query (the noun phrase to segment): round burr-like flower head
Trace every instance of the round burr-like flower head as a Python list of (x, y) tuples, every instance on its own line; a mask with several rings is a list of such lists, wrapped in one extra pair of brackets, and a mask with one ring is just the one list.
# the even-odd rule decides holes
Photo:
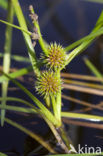
[(41, 73), (41, 76), (37, 78), (36, 85), (36, 89), (38, 92), (40, 94), (45, 97), (47, 97), (49, 95), (57, 95), (55, 94), (59, 92), (61, 87), (61, 83), (60, 80), (59, 81), (56, 75), (55, 75), (53, 71), (43, 71), (45, 72)]
[(57, 70), (58, 69), (62, 69), (64, 67), (66, 59), (66, 52), (65, 52), (63, 47), (59, 44), (58, 45), (55, 43), (51, 43), (48, 48), (48, 54), (44, 56), (44, 54), (42, 58), (43, 58), (45, 63), (47, 64), (45, 65), (51, 69)]

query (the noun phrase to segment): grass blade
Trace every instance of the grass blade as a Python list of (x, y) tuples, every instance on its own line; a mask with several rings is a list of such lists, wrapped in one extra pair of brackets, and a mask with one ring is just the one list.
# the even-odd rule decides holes
[[(23, 68), (14, 72), (7, 74), (12, 78), (17, 78), (17, 77), (25, 75), (32, 71), (33, 71), (33, 70), (32, 66), (30, 66), (26, 68)], [(9, 80), (9, 78), (4, 76), (3, 74), (1, 77), (0, 75), (0, 83), (4, 83), (2, 82), (7, 81)]]
[[(38, 76), (40, 73), (37, 62), (38, 62), (36, 56), (33, 46), (31, 40), (30, 35), (29, 35), (26, 33), (22, 31), (26, 44), (28, 51), (29, 56), (33, 67), (34, 71)], [(28, 31), (28, 30), (25, 19), (23, 14), (19, 3), (18, 0), (12, 0), (12, 1), (15, 11), (17, 17), (20, 27), (27, 31)]]
[(17, 81), (11, 78), (11, 77), (4, 73), (0, 71), (2, 73), (10, 80), (24, 92), (27, 96), (31, 98), (34, 103), (41, 109), (41, 111), (40, 109), (41, 113), (43, 113), (46, 118), (47, 116), (48, 120), (50, 120), (54, 125), (58, 125), (58, 122), (53, 115), (40, 101), (28, 90), (21, 84)]
[(0, 109), (3, 109), (13, 111), (25, 113), (29, 113), (34, 114), (32, 113), (37, 113), (37, 111), (33, 108), (29, 108), (16, 106), (5, 105), (5, 106), (0, 105)]
[(62, 79), (62, 80), (66, 85), (66, 83), (69, 84), (77, 85), (87, 87), (98, 89), (99, 89), (103, 90), (103, 85), (99, 85), (94, 83), (90, 83), (78, 81), (67, 79)]
[(23, 29), (23, 28), (16, 25), (15, 25), (3, 20), (0, 20), (0, 22), (12, 27), (22, 31), (28, 34), (28, 35), (32, 35), (30, 34), (32, 33), (27, 30)]
[[(82, 45), (80, 45), (71, 52), (70, 51), (70, 55), (69, 53), (68, 56), (67, 61), (65, 65), (69, 64), (73, 59), (83, 51), (92, 43), (95, 38), (95, 37), (90, 38), (92, 39), (86, 40), (82, 43), (80, 44)], [(102, 12), (98, 20), (97, 21), (97, 22), (94, 28), (91, 33), (92, 35), (92, 33), (96, 33), (100, 28), (101, 30), (101, 28), (103, 25), (103, 12)], [(65, 50), (68, 48), (69, 48), (68, 46)]]
[[(8, 27), (7, 25), (5, 35), (6, 35), (5, 44), (4, 51), (5, 49), (4, 53), (3, 64), (3, 71), (7, 73), (9, 73), (10, 63), (11, 60), (10, 59), (11, 52), (12, 36), (12, 29), (9, 25)], [(1, 104), (4, 105), (6, 105), (6, 102), (5, 97), (7, 96), (8, 86), (9, 82), (3, 82), (2, 87), (2, 95), (3, 99)], [(13, 17), (14, 11), (13, 13), (13, 8), (11, 0), (9, 1), (8, 2), (8, 12), (7, 21), (11, 23), (13, 22)], [(5, 112), (5, 110), (1, 110), (1, 126), (5, 125), (4, 124)]]
[(86, 65), (95, 76), (99, 78), (103, 78), (103, 76), (99, 71), (92, 63), (88, 58), (84, 58), (84, 61)]
[(67, 89), (76, 91), (83, 92), (89, 94), (98, 95), (99, 96), (103, 96), (103, 90), (96, 89), (83, 87), (69, 84), (64, 84), (62, 85), (64, 89)]
[[(12, 55), (11, 58), (12, 59), (19, 62), (25, 62), (30, 63), (30, 62), (29, 58), (17, 55)], [(3, 57), (4, 55), (5, 54), (0, 53), (0, 57)]]
[(77, 99), (73, 97), (62, 94), (62, 98), (77, 104), (88, 107), (94, 109), (103, 110), (103, 108), (97, 104), (96, 105), (88, 102)]
[(61, 116), (64, 117), (66, 117), (74, 119), (82, 119), (92, 121), (97, 122), (100, 121), (98, 122), (103, 121), (103, 117), (101, 116), (92, 115), (84, 114), (77, 113), (65, 112), (61, 112)]
[(103, 82), (103, 78), (98, 78), (94, 76), (84, 75), (79, 74), (67, 73), (61, 73), (61, 76), (64, 78), (70, 78), (74, 79), (87, 80), (85, 81), (89, 80), (90, 81)]
[(90, 39), (92, 39), (94, 37), (95, 38), (101, 35), (102, 33), (103, 35), (103, 27), (101, 28), (96, 32), (93, 32), (85, 37), (84, 37), (81, 39), (73, 43), (67, 47), (66, 46), (65, 51), (69, 51), (73, 49), (82, 43), (89, 40)]
[(17, 128), (25, 133), (34, 139), (38, 142), (49, 151), (52, 153), (55, 153), (56, 154), (55, 150), (51, 147), (49, 143), (48, 143), (42, 138), (38, 135), (31, 131), (19, 124), (7, 118), (5, 118), (5, 122), (6, 122), (11, 125)]

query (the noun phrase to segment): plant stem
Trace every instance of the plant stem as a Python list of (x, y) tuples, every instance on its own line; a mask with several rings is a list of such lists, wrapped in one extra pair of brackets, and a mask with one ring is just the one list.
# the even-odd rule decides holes
[(31, 131), (19, 124), (7, 118), (5, 118), (5, 121), (9, 124), (17, 128), (25, 133), (37, 141), (49, 151), (52, 153), (56, 154), (56, 151), (52, 148), (50, 144), (46, 142), (43, 138)]
[[(55, 110), (55, 116), (58, 121), (60, 126), (61, 126), (61, 87), (60, 90), (57, 94), (55, 108), (54, 107)], [(60, 71), (58, 69), (57, 75), (59, 81), (60, 79)]]
[[(96, 37), (97, 36), (93, 36), (93, 37), (87, 40), (86, 40), (83, 42), (76, 48), (71, 52), (68, 54), (68, 56), (67, 60), (65, 64), (65, 66), (69, 64), (74, 58), (82, 52), (93, 42)], [(91, 33), (91, 34), (97, 32), (103, 25), (103, 12), (101, 12), (101, 14), (97, 21), (95, 26)], [(69, 45), (68, 48), (67, 46), (65, 50), (69, 49)], [(101, 33), (102, 35), (103, 31), (103, 29)]]
[(47, 117), (53, 124), (58, 126), (58, 122), (56, 118), (55, 120), (55, 118), (51, 112), (36, 98), (32, 93), (21, 84), (17, 81), (11, 78), (11, 77), (4, 73), (0, 71), (2, 73), (8, 78), (10, 79), (8, 80), (10, 80), (17, 86), (29, 97), (31, 98), (29, 99), (33, 99), (32, 100), (40, 109), (41, 113), (45, 115), (45, 117)]
[(101, 121), (103, 121), (103, 117), (101, 116), (92, 115), (77, 113), (65, 112), (61, 112), (61, 116), (64, 117), (75, 119), (82, 119), (96, 122)]
[(15, 25), (3, 20), (0, 20), (0, 22), (12, 27), (19, 30), (23, 31), (29, 35), (31, 36), (32, 33), (27, 30), (26, 30), (19, 26)]
[(71, 140), (67, 134), (63, 124), (62, 125), (58, 130), (59, 130), (60, 137), (61, 136), (69, 150), (71, 150), (71, 144), (73, 148), (74, 148), (75, 152), (70, 152), (72, 153), (76, 153), (76, 151), (73, 145)]
[[(12, 38), (12, 27), (11, 27), (7, 25), (5, 35), (6, 38), (5, 39), (4, 53), (3, 64), (3, 70), (5, 73), (9, 73), (10, 63), (11, 50)], [(12, 1), (10, 0), (8, 2), (8, 13), (7, 20), (8, 22), (13, 23), (13, 17), (14, 13), (12, 3)], [(3, 82), (2, 87), (2, 97), (3, 99), (1, 104), (4, 105), (6, 105), (6, 101), (5, 99), (7, 95), (9, 82)], [(4, 124), (5, 112), (5, 110), (1, 110), (1, 126), (5, 125)]]
[[(44, 40), (43, 42), (42, 34), (41, 33), (39, 24), (37, 20), (33, 20), (35, 21), (33, 23), (37, 30), (37, 32), (39, 36), (39, 43), (43, 51), (47, 56), (48, 53), (47, 48), (46, 48)], [(32, 6), (30, 6), (30, 10), (32, 14), (35, 14), (34, 10)]]
[(49, 127), (53, 133), (59, 144), (65, 152), (65, 153), (69, 153), (69, 149), (67, 147), (64, 143), (61, 137), (54, 126), (48, 119), (44, 117), (44, 119), (47, 123)]
[[(14, 72), (8, 74), (11, 78), (15, 78), (14, 79), (27, 74), (30, 72), (34, 71), (33, 70), (32, 66), (27, 66), (29, 67), (23, 68)], [(4, 76), (3, 74), (1, 77), (0, 75), (0, 83), (4, 83), (2, 82), (7, 81), (9, 80), (9, 78)]]
[(84, 61), (87, 66), (92, 72), (95, 76), (99, 78), (103, 78), (103, 76), (98, 70), (92, 63), (88, 58), (84, 58)]
[[(28, 51), (29, 57), (32, 64), (33, 69), (36, 75), (40, 75), (40, 71), (38, 65), (38, 60), (37, 60), (35, 52), (31, 41), (30, 35), (29, 35), (23, 31), (22, 31), (26, 44)], [(12, 1), (16, 14), (19, 24), (21, 27), (23, 29), (27, 31), (28, 31), (27, 25), (23, 14), (19, 3), (18, 0), (12, 0)]]

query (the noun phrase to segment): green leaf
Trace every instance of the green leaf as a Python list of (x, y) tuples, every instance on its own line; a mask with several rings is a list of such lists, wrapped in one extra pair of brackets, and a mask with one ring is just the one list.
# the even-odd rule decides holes
[(65, 112), (61, 112), (61, 116), (64, 117), (66, 117), (74, 119), (82, 119), (96, 122), (101, 121), (103, 121), (103, 117), (101, 116), (92, 115), (84, 114), (77, 113)]
[(0, 7), (4, 8), (2, 9), (7, 9), (8, 3), (8, 1), (6, 0), (0, 0)]
[(5, 105), (5, 106), (0, 105), (0, 109), (3, 109), (11, 111), (20, 112), (24, 113), (28, 113), (32, 114), (37, 113), (37, 109), (34, 109), (34, 106), (33, 108), (29, 108), (16, 106)]
[[(69, 64), (74, 58), (82, 52), (92, 43), (95, 38), (94, 35), (93, 37), (87, 40), (87, 39), (76, 48), (68, 54), (68, 56), (67, 61), (65, 65)], [(91, 33), (91, 36), (94, 32), (95, 33), (100, 29), (101, 29), (102, 26), (103, 28), (103, 12), (102, 12), (98, 20), (97, 21), (95, 26)], [(69, 48), (69, 46), (64, 49), (66, 50), (70, 49)], [(103, 33), (102, 31), (101, 34)]]
[(66, 46), (65, 51), (70, 51), (71, 50), (82, 43), (89, 40), (90, 39), (92, 39), (94, 37), (95, 38), (101, 35), (102, 33), (103, 35), (103, 27), (101, 28), (95, 32), (93, 32), (90, 34), (77, 41), (73, 43), (67, 47)]
[[(34, 71), (38, 76), (40, 73), (38, 66), (38, 60), (37, 60), (35, 52), (31, 41), (30, 35), (29, 35), (23, 31), (22, 31), (26, 44), (28, 51), (29, 56), (33, 67)], [(18, 0), (12, 0), (12, 1), (15, 11), (17, 17), (20, 27), (27, 31), (28, 31), (27, 25), (23, 14), (19, 3)]]
[[(32, 66), (30, 66), (26, 68), (23, 68), (14, 72), (7, 74), (12, 78), (17, 78), (17, 77), (25, 75), (32, 71), (33, 71), (33, 70)], [(8, 81), (9, 79), (9, 78), (4, 76), (3, 74), (1, 77), (0, 75), (0, 83), (5, 82), (3, 81)]]
[(5, 24), (11, 27), (15, 28), (24, 32), (28, 34), (28, 35), (32, 35), (30, 34), (32, 33), (27, 30), (23, 29), (23, 28), (16, 25), (15, 25), (3, 20), (0, 20), (0, 22)]
[(6, 122), (11, 125), (17, 128), (25, 133), (37, 141), (44, 147), (49, 151), (50, 151), (50, 152), (55, 154), (56, 153), (47, 141), (46, 143), (45, 140), (44, 140), (38, 135), (31, 131), (19, 124), (7, 118), (5, 118), (5, 122)]
[[(30, 59), (29, 58), (17, 55), (12, 55), (11, 58), (12, 59), (19, 62), (25, 62), (30, 63)], [(0, 57), (3, 57), (5, 55), (2, 53), (0, 53)]]
[(0, 71), (0, 72), (4, 74), (4, 76), (5, 76), (10, 80), (17, 86), (27, 95), (32, 99), (32, 101), (42, 110), (40, 110), (42, 114), (45, 114), (43, 115), (49, 119), (47, 120), (50, 120), (54, 125), (58, 125), (58, 122), (53, 115), (40, 101), (28, 90), (21, 84), (17, 81), (13, 79), (8, 75)]
[[(5, 43), (4, 50), (3, 65), (3, 71), (7, 73), (9, 73), (10, 66), (11, 60), (10, 58), (11, 54), (12, 37), (12, 29), (11, 27), (7, 25), (5, 35)], [(9, 0), (8, 3), (8, 12), (7, 21), (11, 23), (13, 23), (13, 19), (14, 13), (13, 6), (11, 0)], [(6, 101), (5, 99), (7, 95), (9, 82), (3, 82), (2, 84), (2, 88), (1, 90), (3, 99), (1, 104), (4, 105), (6, 105)], [(1, 126), (5, 125), (4, 124), (5, 112), (5, 110), (1, 110)]]
[[(41, 30), (40, 32), (40, 27), (38, 21), (34, 20), (33, 23), (35, 27), (36, 29), (37, 27), (37, 32), (39, 36), (39, 43), (42, 49), (46, 56), (48, 53), (48, 51), (46, 47), (47, 47), (47, 42), (45, 45), (45, 42), (42, 37)], [(31, 8), (29, 8), (31, 13), (34, 14), (35, 14), (34, 10), (32, 6), (29, 7)]]
[(99, 71), (88, 58), (84, 58), (84, 61), (86, 65), (95, 76), (99, 78), (103, 78), (103, 76)]

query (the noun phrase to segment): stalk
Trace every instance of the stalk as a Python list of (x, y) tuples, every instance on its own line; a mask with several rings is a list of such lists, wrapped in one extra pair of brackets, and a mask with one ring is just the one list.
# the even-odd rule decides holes
[[(38, 66), (38, 62), (36, 56), (35, 51), (32, 44), (31, 40), (30, 35), (26, 33), (23, 31), (22, 31), (25, 41), (27, 47), (30, 60), (32, 64), (33, 69), (36, 75), (40, 75), (40, 71)], [(20, 26), (23, 30), (28, 31), (27, 25), (22, 11), (19, 3), (18, 0), (12, 0), (13, 5), (15, 10), (16, 15)]]
[[(11, 53), (12, 37), (12, 27), (11, 27), (7, 25), (5, 35), (5, 42), (4, 51), (3, 66), (3, 71), (8, 74), (9, 73), (10, 65), (11, 59), (10, 61)], [(3, 99), (1, 105), (5, 106), (6, 104), (6, 99), (5, 99), (7, 96), (9, 81), (5, 82), (3, 82), (2, 87), (2, 97)], [(7, 20), (9, 23), (13, 23), (13, 17), (14, 13), (13, 9), (12, 2), (11, 0), (8, 0), (8, 11)], [(5, 125), (4, 124), (5, 115), (5, 111), (3, 108), (1, 111), (1, 126)]]
[(17, 128), (22, 131), (26, 134), (33, 138), (34, 139), (38, 142), (49, 151), (54, 154), (56, 154), (56, 151), (52, 148), (50, 144), (46, 142), (43, 138), (31, 131), (19, 124), (7, 118), (5, 118), (5, 121), (9, 124)]
[[(48, 53), (45, 43), (42, 37), (42, 34), (41, 33), (39, 24), (37, 20), (33, 20), (34, 27), (37, 29), (37, 32), (39, 36), (39, 43), (44, 53), (47, 55)], [(32, 14), (36, 15), (34, 11), (33, 6), (31, 4), (30, 9), (31, 14)]]
[[(57, 95), (56, 100), (55, 109), (54, 107), (55, 111), (55, 116), (58, 121), (61, 127), (61, 88)], [(58, 74), (58, 79), (60, 79), (60, 71), (58, 69), (57, 76)]]

